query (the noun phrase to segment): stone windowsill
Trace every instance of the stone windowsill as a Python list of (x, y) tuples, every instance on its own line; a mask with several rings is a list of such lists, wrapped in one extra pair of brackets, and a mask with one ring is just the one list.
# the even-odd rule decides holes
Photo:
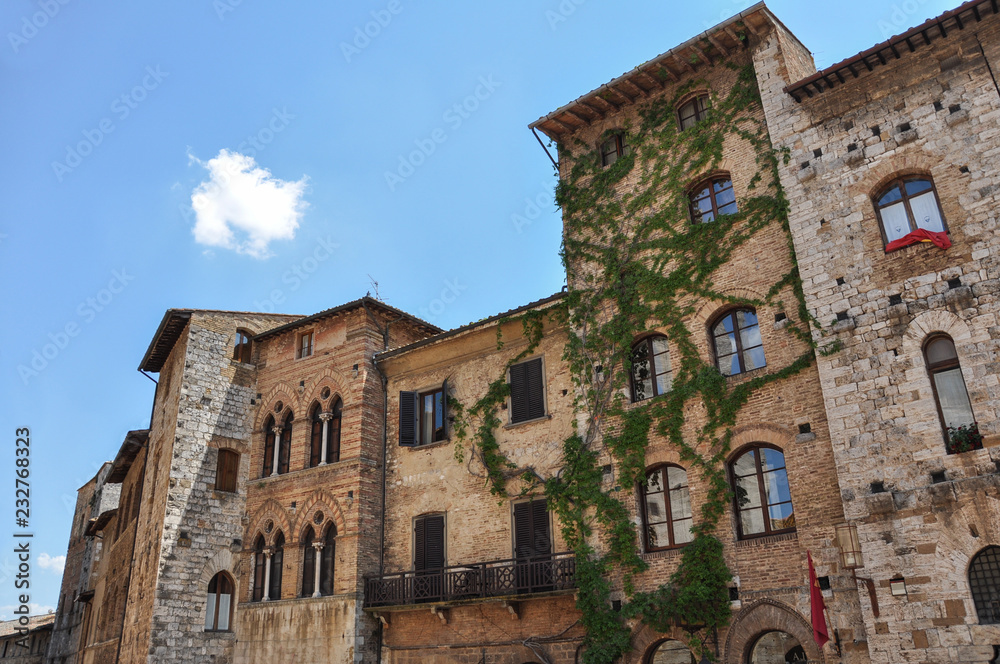
[(547, 414), (540, 417), (529, 420), (524, 421), (515, 423), (508, 423), (503, 426), (504, 429), (511, 429), (544, 421), (551, 420), (553, 415)]

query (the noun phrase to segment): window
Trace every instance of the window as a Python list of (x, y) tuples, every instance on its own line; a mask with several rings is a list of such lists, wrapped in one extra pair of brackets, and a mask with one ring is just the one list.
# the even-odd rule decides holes
[(687, 130), (706, 118), (709, 107), (709, 95), (699, 95), (683, 104), (678, 109), (678, 114), (681, 131)]
[(444, 527), (445, 523), (443, 514), (435, 514), (417, 517), (414, 521), (414, 540), (413, 567), (415, 571), (434, 570), (445, 567), (445, 548)]
[(268, 596), (269, 600), (279, 600), (281, 596), (283, 561), (283, 549), (285, 541), (283, 533), (279, 532), (275, 538), (275, 542), (270, 560), (270, 576), (268, 590)]
[(627, 154), (629, 149), (624, 133), (617, 133), (606, 140), (602, 143), (600, 148), (602, 160), (602, 165), (606, 167), (612, 165), (621, 157)]
[(657, 646), (651, 653), (646, 661), (649, 664), (691, 664), (697, 664), (694, 654), (690, 650), (683, 642), (674, 640), (666, 640)]
[(934, 232), (942, 232), (946, 230), (943, 216), (933, 183), (930, 178), (919, 176), (897, 179), (881, 190), (875, 198), (875, 208), (880, 221), (885, 244), (889, 244), (920, 228)]
[(238, 329), (236, 333), (236, 337), (232, 359), (242, 363), (251, 363), (251, 353), (252, 349), (251, 342), (250, 333), (245, 330)]
[(641, 514), (643, 521), (643, 534), (646, 551), (653, 551), (677, 547), (692, 541), (693, 537), (691, 531), (693, 520), (686, 471), (682, 468), (672, 465), (665, 465), (654, 468), (647, 473), (645, 483), (642, 488)]
[(265, 442), (264, 446), (263, 459), (262, 477), (267, 477), (273, 474), (274, 462), (275, 440), (276, 436), (275, 429), (275, 422), (273, 416), (268, 416), (265, 421), (264, 426)]
[(265, 554), (265, 543), (263, 535), (259, 535), (255, 543), (254, 552), (253, 586), (251, 600), (255, 602), (262, 601), (264, 594), (267, 558)]
[(448, 385), (446, 380), (440, 389), (423, 392), (400, 392), (400, 446), (419, 446), (441, 441), (447, 438), (448, 411), (447, 406)]
[(711, 222), (721, 215), (736, 214), (738, 209), (732, 182), (727, 174), (710, 180), (695, 188), (690, 195), (690, 210), (692, 221), (696, 223), (704, 223)]
[(299, 337), (298, 341), (296, 357), (299, 359), (311, 356), (313, 353), (314, 331), (303, 332)]
[(335, 397), (332, 408), (329, 412), (324, 412), (321, 405), (317, 403), (312, 411), (311, 424), (311, 438), (309, 462), (309, 468), (339, 461), (342, 412), (342, 401)]
[(276, 456), (277, 470), (277, 474), (283, 474), (289, 472), (290, 452), (293, 423), (294, 416), (289, 410), (284, 419), (280, 434), (280, 439)]
[(316, 587), (316, 556), (317, 550), (314, 545), (315, 539), (315, 534), (311, 526), (304, 537), (302, 546), (304, 550), (302, 572), (303, 579), (301, 593), (301, 597), (311, 597), (319, 591)]
[(552, 543), (549, 514), (547, 508), (547, 502), (544, 498), (515, 503), (513, 507), (514, 525), (514, 548), (515, 558), (522, 559), (530, 559), (542, 556), (548, 556), (552, 554)]
[[(336, 529), (332, 522), (327, 529), (325, 535), (321, 541), (317, 541), (314, 529), (310, 527), (303, 542), (304, 552), (302, 597), (328, 596), (333, 594), (333, 582), (335, 555), (335, 547)], [(316, 576), (319, 572), (318, 583)]]
[(794, 531), (796, 524), (790, 494), (783, 453), (776, 448), (755, 445), (741, 453), (731, 464), (731, 468), (738, 528), (740, 537), (749, 537)]
[(758, 320), (755, 311), (751, 309), (737, 309), (727, 313), (712, 326), (713, 343), (717, 366), (724, 376), (732, 376), (766, 366)]
[(224, 572), (218, 572), (209, 583), (206, 604), (205, 631), (229, 631), (231, 621), (233, 606), (232, 598), (234, 590), (234, 585), (230, 576)]
[(989, 546), (979, 552), (973, 559), (969, 568), (969, 584), (978, 619), (980, 624), (1000, 624), (1000, 547), (994, 546)]
[[(950, 337), (943, 335), (934, 335), (925, 343), (924, 354), (927, 367), (931, 380), (934, 397), (945, 434), (946, 441), (949, 453), (978, 449), (981, 445), (974, 416), (954, 344)], [(975, 428), (976, 434), (973, 446), (960, 450), (955, 444), (954, 438), (959, 429)]]
[(510, 424), (518, 423), (543, 417), (546, 413), (545, 406), (542, 357), (510, 366), (509, 373), (510, 395)]
[(632, 401), (637, 402), (664, 394), (670, 390), (672, 378), (669, 350), (666, 336), (658, 335), (644, 339), (633, 347), (631, 360), (632, 364), (631, 375)]
[(216, 491), (232, 492), (237, 492), (237, 484), (240, 454), (230, 449), (218, 449), (217, 470), (215, 488)]

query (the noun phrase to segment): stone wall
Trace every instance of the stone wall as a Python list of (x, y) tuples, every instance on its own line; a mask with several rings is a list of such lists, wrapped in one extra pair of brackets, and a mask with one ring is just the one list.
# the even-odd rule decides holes
[[(985, 546), (1000, 544), (996, 467), (1000, 400), (1000, 332), (996, 294), (1000, 285), (1000, 235), (997, 231), (997, 205), (1000, 192), (1000, 95), (991, 74), (1000, 64), (1000, 19), (986, 11), (981, 23), (969, 20), (961, 31), (950, 22), (948, 35), (908, 51), (869, 72), (860, 64), (861, 76), (798, 103), (781, 89), (794, 81), (783, 77), (776, 44), (761, 51), (757, 66), (770, 130), (777, 147), (790, 149), (790, 162), (780, 173), (791, 203), (791, 227), (809, 308), (823, 330), (814, 335), (823, 346), (839, 341), (844, 349), (817, 360), (847, 519), (859, 526), (866, 567), (858, 574), (875, 579), (880, 615), (876, 617), (866, 595), (861, 601), (873, 661), (992, 662), (994, 643), (1000, 643), (1000, 627), (978, 624), (966, 572), (972, 557)], [(953, 246), (945, 250), (923, 243), (886, 254), (873, 199), (879, 189), (901, 174), (932, 177)], [(976, 419), (987, 448), (949, 456), (923, 355), (922, 345), (931, 333), (946, 333), (954, 340)], [(907, 597), (892, 597), (887, 585), (896, 575), (906, 578)]]

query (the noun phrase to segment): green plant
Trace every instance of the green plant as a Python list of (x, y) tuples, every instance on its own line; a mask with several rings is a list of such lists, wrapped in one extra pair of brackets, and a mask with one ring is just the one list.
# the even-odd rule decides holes
[(983, 438), (978, 429), (978, 424), (974, 424), (948, 428), (948, 439), (947, 450), (949, 454), (961, 453), (973, 450), (981, 449), (983, 445)]

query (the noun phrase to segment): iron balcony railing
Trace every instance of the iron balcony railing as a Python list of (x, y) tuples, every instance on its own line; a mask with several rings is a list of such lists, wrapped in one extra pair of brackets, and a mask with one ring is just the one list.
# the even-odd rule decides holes
[(574, 589), (576, 585), (575, 557), (571, 552), (541, 556), (452, 566), (431, 570), (412, 571), (365, 578), (365, 602), (368, 607), (391, 606), (421, 603), (458, 601), (504, 596), (515, 596)]

